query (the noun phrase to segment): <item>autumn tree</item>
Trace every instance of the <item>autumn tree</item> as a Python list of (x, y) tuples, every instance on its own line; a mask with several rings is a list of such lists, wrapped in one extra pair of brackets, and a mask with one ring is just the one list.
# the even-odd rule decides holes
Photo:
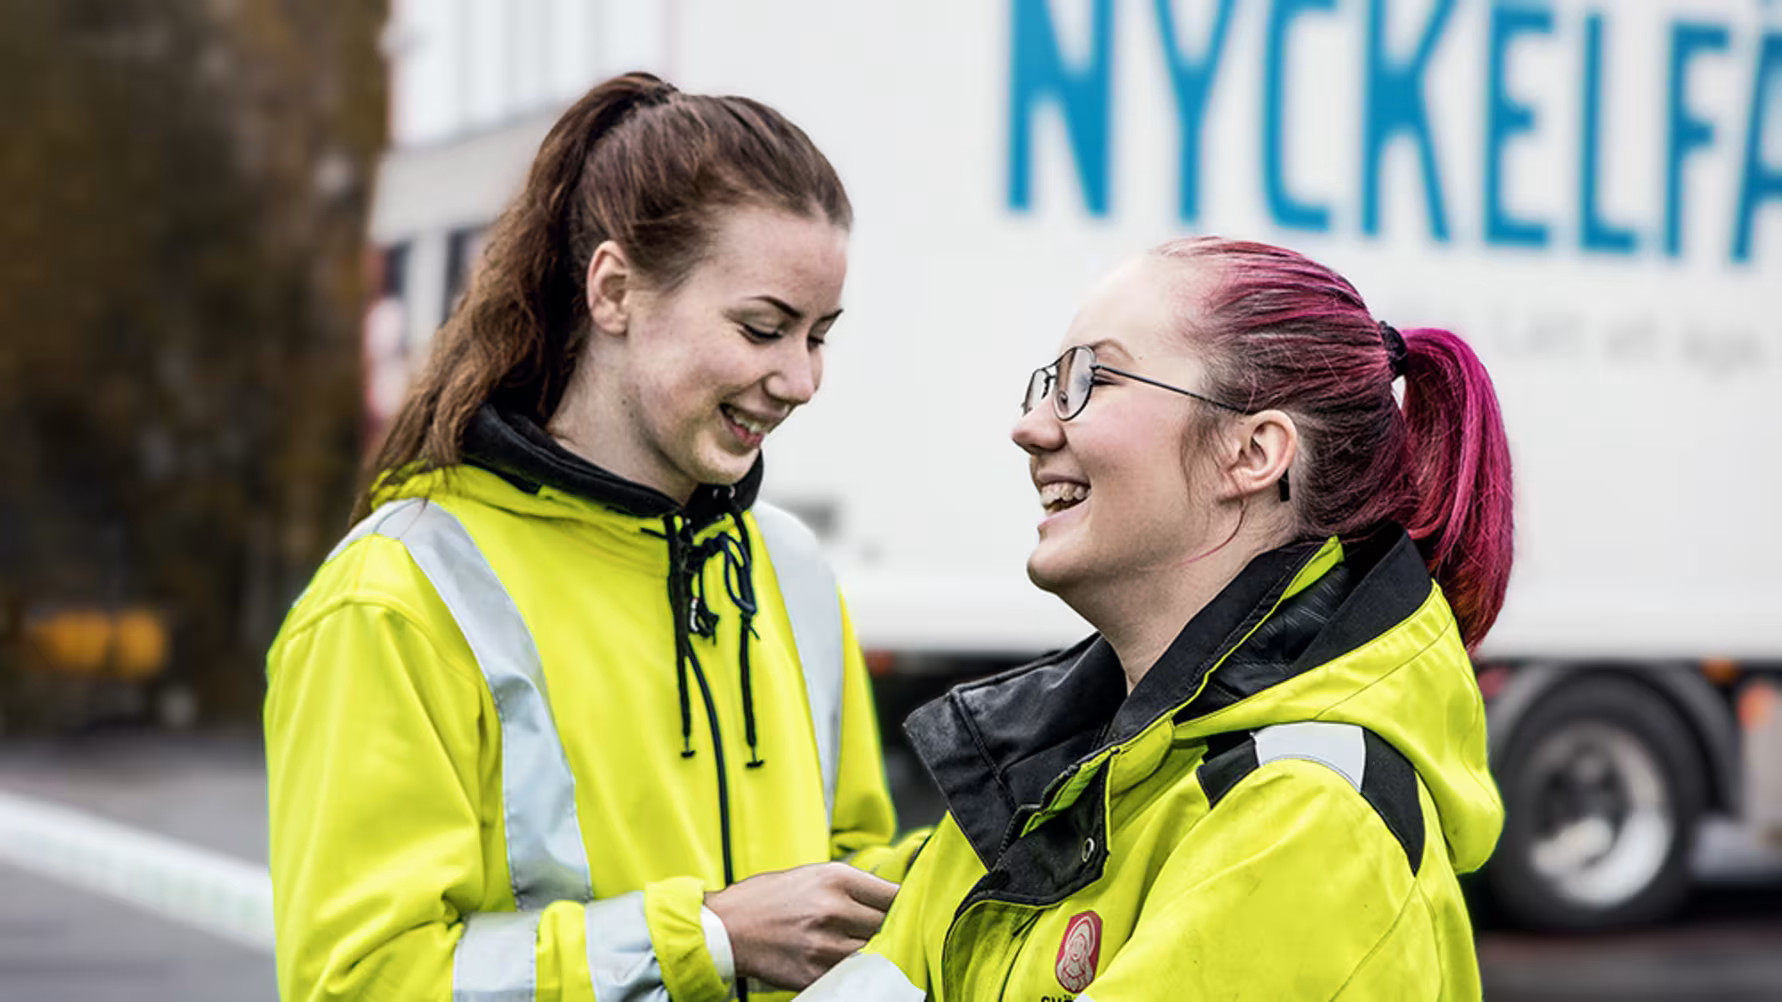
[(377, 47), (387, 5), (363, 0), (10, 0), (0, 5), (0, 90), (5, 126), (0, 166), (0, 428), (0, 595), (13, 607), (146, 600), (168, 612), (180, 662), (213, 708), (248, 715), (258, 699), (262, 653), (288, 602), (344, 527), (358, 456), (358, 333), (363, 304), (364, 234), (375, 164), (385, 133), (385, 70)]

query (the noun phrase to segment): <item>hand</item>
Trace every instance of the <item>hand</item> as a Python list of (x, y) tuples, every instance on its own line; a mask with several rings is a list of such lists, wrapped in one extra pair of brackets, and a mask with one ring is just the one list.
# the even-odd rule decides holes
[(705, 903), (722, 921), (729, 935), (737, 976), (757, 979), (780, 989), (802, 990), (845, 957), (859, 949), (878, 930), (899, 886), (844, 863), (821, 863), (757, 875), (706, 896)]

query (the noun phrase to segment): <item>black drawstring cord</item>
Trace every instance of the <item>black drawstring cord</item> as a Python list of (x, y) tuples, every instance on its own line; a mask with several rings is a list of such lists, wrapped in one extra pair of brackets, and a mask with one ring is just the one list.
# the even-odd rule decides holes
[(723, 537), (715, 538), (699, 544), (693, 543), (689, 534), (686, 552), (688, 556), (684, 573), (688, 586), (687, 623), (690, 633), (709, 639), (715, 637), (719, 618), (706, 599), (703, 568), (713, 555), (723, 549)]
[(739, 657), (741, 684), (743, 688), (743, 704), (746, 740), (749, 747), (750, 759), (745, 763), (748, 768), (757, 768), (764, 765), (765, 761), (759, 756), (756, 732), (755, 714), (753, 706), (751, 673), (749, 655), (749, 638), (754, 634), (746, 616), (743, 622), (743, 633), (740, 639), (742, 645)]
[(758, 609), (752, 578), (752, 548), (742, 513), (732, 499), (730, 515), (737, 528), (737, 538), (722, 534), (719, 538), (725, 559), (725, 587), (731, 601), (739, 610), (741, 619), (739, 642), (739, 670), (742, 693), (745, 736), (751, 754), (746, 766), (756, 769), (766, 763), (758, 754), (757, 730), (753, 700), (750, 656), (751, 640), (757, 636), (752, 623)]
[(753, 583), (752, 547), (742, 510), (731, 496), (729, 514), (738, 531), (735, 536), (721, 532), (702, 543), (696, 543), (689, 523), (673, 514), (663, 516), (664, 531), (641, 530), (650, 536), (660, 535), (667, 543), (669, 560), (668, 595), (674, 624), (678, 691), (683, 745), (682, 758), (694, 756), (691, 740), (692, 725), (688, 665), (697, 662), (690, 636), (715, 637), (719, 619), (705, 599), (704, 566), (714, 555), (723, 554), (725, 590), (740, 613), (739, 670), (742, 693), (745, 738), (751, 753), (746, 767), (756, 768), (766, 764), (759, 754), (751, 668), (751, 641), (759, 637), (752, 623), (759, 610)]
[[(683, 528), (677, 525), (676, 515), (663, 516), (664, 532), (660, 534), (667, 544), (669, 569), (667, 580), (668, 595), (674, 629), (681, 734), (683, 741), (682, 758), (694, 756), (691, 740), (692, 723), (688, 677), (688, 664), (693, 656), (687, 630), (693, 609), (689, 609), (690, 596), (683, 571), (689, 546)], [(652, 530), (644, 529), (646, 535), (659, 535)]]

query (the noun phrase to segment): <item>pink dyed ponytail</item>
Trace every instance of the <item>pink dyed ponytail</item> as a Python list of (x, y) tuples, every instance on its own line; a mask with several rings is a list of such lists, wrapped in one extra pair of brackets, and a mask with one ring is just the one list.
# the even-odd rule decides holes
[(1481, 362), (1465, 342), (1445, 329), (1423, 328), (1402, 332), (1408, 349), (1403, 410), (1408, 425), (1417, 504), (1405, 527), (1419, 543), (1432, 573), (1452, 605), (1469, 650), (1484, 638), (1502, 607), (1513, 555), (1511, 465), (1507, 440), (1494, 387)]
[(1336, 272), (1295, 252), (1263, 244), (1204, 237), (1166, 243), (1155, 254), (1206, 271), (1209, 281), (1184, 284), (1195, 297), (1184, 305), (1184, 335), (1205, 349), (1211, 395), (1255, 411), (1277, 407), (1292, 414), (1301, 431), (1301, 450), (1292, 474), (1292, 504), (1303, 536), (1358, 538), (1391, 521), (1406, 526), (1455, 612), (1462, 638), (1471, 650), (1483, 639), (1501, 608), (1512, 559), (1511, 463), (1495, 390), (1480, 361), (1458, 336), (1431, 328), (1405, 331), (1404, 406), (1394, 398), (1392, 358), (1383, 330), (1353, 286)]

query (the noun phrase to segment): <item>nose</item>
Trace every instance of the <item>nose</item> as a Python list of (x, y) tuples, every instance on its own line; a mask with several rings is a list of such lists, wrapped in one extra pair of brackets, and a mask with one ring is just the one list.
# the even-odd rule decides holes
[(1019, 447), (1031, 455), (1037, 455), (1056, 450), (1063, 445), (1063, 425), (1050, 406), (1041, 405), (1032, 409), (1018, 419), (1011, 431), (1011, 439)]
[(777, 401), (793, 407), (807, 403), (814, 395), (820, 385), (822, 373), (822, 358), (820, 350), (811, 350), (802, 338), (784, 338), (787, 349), (777, 357), (775, 367), (764, 382), (765, 391)]

